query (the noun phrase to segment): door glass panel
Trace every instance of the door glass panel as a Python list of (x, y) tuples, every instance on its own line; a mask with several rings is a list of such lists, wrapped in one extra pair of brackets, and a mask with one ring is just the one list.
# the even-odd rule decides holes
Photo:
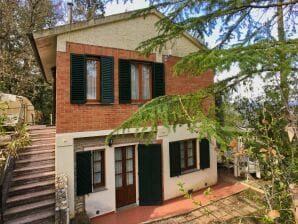
[(122, 174), (118, 174), (117, 176), (116, 174), (116, 187), (122, 187)]
[(131, 172), (129, 173), (127, 173), (126, 178), (127, 185), (132, 185), (133, 183), (133, 173)]
[(127, 160), (126, 163), (126, 171), (128, 172), (132, 172), (133, 170), (133, 160), (131, 159), (129, 160)]
[(117, 174), (121, 174), (122, 172), (122, 161), (117, 161), (115, 164), (115, 173)]
[(134, 147), (130, 146), (126, 148), (126, 159), (132, 159), (133, 157), (133, 148)]
[(94, 184), (101, 183), (101, 173), (95, 173), (94, 176)]
[(101, 162), (94, 162), (94, 172), (101, 172)]

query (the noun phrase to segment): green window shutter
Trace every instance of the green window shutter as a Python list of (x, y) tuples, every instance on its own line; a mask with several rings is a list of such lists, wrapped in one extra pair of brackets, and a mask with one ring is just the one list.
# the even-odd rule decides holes
[(92, 192), (92, 179), (91, 160), (91, 151), (88, 151), (84, 152), (80, 152), (76, 153), (76, 169), (77, 189), (77, 196), (84, 195), (89, 193)]
[(72, 54), (70, 56), (70, 100), (72, 104), (82, 104), (86, 102), (86, 74), (85, 57), (84, 55)]
[(202, 139), (200, 142), (200, 169), (203, 169), (210, 168), (210, 147), (209, 140), (207, 139)]
[(178, 142), (170, 142), (169, 145), (170, 163), (170, 177), (173, 177), (181, 175), (181, 160), (180, 147), (180, 143)]
[(162, 63), (154, 63), (153, 66), (152, 86), (152, 98), (153, 98), (165, 95), (165, 77), (164, 64)]
[(129, 60), (119, 59), (119, 68), (118, 72), (119, 76), (119, 103), (131, 103), (131, 65)]
[(101, 67), (100, 65), (101, 71), (100, 78), (101, 90), (100, 99), (101, 103), (105, 103), (107, 104), (114, 103), (114, 58), (112, 57), (101, 57)]

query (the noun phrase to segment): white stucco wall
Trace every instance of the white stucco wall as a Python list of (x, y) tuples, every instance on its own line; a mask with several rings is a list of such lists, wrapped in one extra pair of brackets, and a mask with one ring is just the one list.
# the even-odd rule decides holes
[[(170, 177), (169, 146), (169, 142), (196, 138), (197, 134), (188, 132), (186, 124), (177, 128), (176, 133), (170, 132), (166, 129), (160, 126), (157, 135), (157, 139), (162, 141), (162, 153), (163, 165), (162, 169), (163, 173), (163, 177), (164, 201), (181, 195), (181, 194), (178, 190), (177, 182), (184, 182), (186, 189), (190, 189), (197, 190), (215, 184), (217, 179), (216, 153), (214, 149), (214, 144), (211, 144), (210, 149), (210, 168), (203, 170), (199, 170), (199, 145), (197, 145), (197, 164), (198, 170), (191, 173), (185, 174), (178, 177)], [(115, 173), (114, 152), (115, 148), (127, 145), (136, 145), (135, 150), (135, 155), (136, 165), (135, 169), (136, 185), (136, 203), (138, 204), (139, 191), (138, 182), (138, 156), (137, 143), (132, 141), (132, 143), (119, 145), (114, 145), (111, 147), (105, 146), (105, 163), (106, 169), (105, 178), (106, 185), (104, 190), (97, 192), (91, 193), (85, 196), (85, 207), (87, 212), (90, 217), (96, 216), (98, 210), (100, 215), (117, 210), (116, 209), (115, 182)], [(74, 149), (73, 142), (75, 138), (102, 136), (106, 136), (110, 131), (109, 129), (105, 131), (68, 133), (56, 135), (56, 170), (57, 174), (64, 173), (68, 176), (68, 182), (69, 186), (68, 190), (69, 200), (70, 216), (73, 217), (75, 209), (74, 203), (75, 193), (74, 187), (75, 183), (74, 174)], [(133, 133), (135, 130), (131, 128), (130, 133)]]
[[(123, 49), (130, 50), (134, 50), (138, 47), (141, 42), (158, 35), (156, 28), (154, 24), (159, 20), (159, 17), (154, 14), (150, 14), (146, 18), (140, 17), (131, 19), (127, 19), (92, 27), (85, 29), (69, 32), (64, 34), (58, 35), (57, 40), (57, 51), (66, 52), (66, 43), (69, 42), (99, 46)], [(169, 43), (167, 47), (168, 49), (165, 49), (161, 53), (166, 55), (170, 53), (169, 49), (171, 49), (171, 55), (181, 57), (193, 52), (199, 49), (198, 45), (195, 44), (184, 35), (175, 41), (174, 45)]]
[(164, 127), (159, 128), (158, 135), (157, 133), (158, 138), (163, 140), (162, 146), (163, 166), (163, 178), (164, 196), (164, 200), (166, 200), (180, 196), (181, 194), (178, 190), (178, 183), (180, 182), (185, 183), (185, 189), (193, 189), (194, 191), (200, 189), (216, 184), (217, 180), (217, 157), (216, 152), (214, 149), (214, 144), (210, 143), (210, 168), (202, 170), (200, 170), (200, 166), (199, 143), (197, 139), (197, 169), (191, 173), (183, 174), (178, 177), (170, 177), (170, 170), (169, 147), (169, 142), (184, 140), (189, 139), (193, 139), (197, 138), (197, 133), (190, 133), (186, 125), (182, 126), (177, 128), (175, 132), (170, 132)]

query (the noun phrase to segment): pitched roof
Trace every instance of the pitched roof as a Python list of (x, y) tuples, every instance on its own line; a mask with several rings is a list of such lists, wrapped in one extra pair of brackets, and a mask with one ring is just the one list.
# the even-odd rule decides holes
[[(94, 27), (125, 20), (129, 20), (135, 18), (134, 16), (138, 17), (143, 16), (136, 13), (141, 10), (134, 10), (136, 11), (131, 11), (104, 17), (100, 17), (93, 20), (73, 23), (59, 26), (52, 28), (33, 33), (28, 35), (29, 39), (42, 72), (44, 76), (47, 81), (51, 79), (51, 70), (56, 65), (56, 60), (57, 36), (67, 33), (72, 32), (88, 29)], [(186, 32), (184, 32), (183, 35), (185, 37), (191, 42), (200, 48), (207, 48), (204, 44), (197, 39), (196, 39)], [(155, 15), (161, 19), (165, 17), (164, 15), (157, 10), (153, 9), (147, 14), (151, 14)]]

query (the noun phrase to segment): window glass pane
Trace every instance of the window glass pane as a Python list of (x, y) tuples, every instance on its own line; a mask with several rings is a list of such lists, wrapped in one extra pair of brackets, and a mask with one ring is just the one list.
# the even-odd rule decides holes
[(101, 152), (99, 151), (93, 151), (93, 157), (94, 159), (92, 160), (96, 161), (100, 161), (101, 159)]
[(98, 184), (101, 183), (101, 173), (95, 173), (94, 176), (94, 184)]
[(188, 148), (188, 157), (192, 157), (193, 155), (193, 149), (192, 148)]
[(121, 175), (116, 175), (116, 181), (115, 179), (116, 183), (116, 187), (122, 187), (122, 175), (120, 174)]
[(115, 170), (116, 174), (118, 174), (122, 173), (122, 161), (117, 161), (115, 164)]
[(133, 158), (133, 148), (134, 147), (130, 146), (126, 148), (126, 159), (130, 159)]
[(185, 152), (183, 148), (181, 149), (180, 147), (180, 157), (183, 158), (185, 157)]
[(182, 169), (185, 168), (185, 162), (184, 158), (182, 159), (181, 157), (181, 167)]
[(132, 64), (131, 67), (131, 99), (135, 100), (139, 99), (139, 77), (138, 66), (134, 64)]
[(184, 142), (180, 142), (180, 150), (184, 150)]
[(129, 185), (133, 184), (133, 173), (127, 173), (126, 178), (127, 185)]
[(193, 166), (194, 164), (194, 157), (190, 157), (189, 159), (188, 157), (188, 166)]
[(115, 152), (115, 160), (122, 160), (122, 150), (120, 149), (116, 149)]
[(126, 160), (126, 171), (129, 172), (133, 171), (133, 161), (131, 158), (130, 160)]
[(193, 141), (187, 141), (187, 147), (188, 149), (192, 149), (193, 147)]
[(96, 60), (87, 60), (87, 94), (87, 99), (96, 99), (96, 73), (97, 75), (96, 66)]
[(94, 172), (101, 172), (101, 162), (95, 162), (94, 165)]
[(150, 74), (149, 65), (145, 64), (142, 67), (142, 89), (143, 99), (146, 100), (150, 99)]

